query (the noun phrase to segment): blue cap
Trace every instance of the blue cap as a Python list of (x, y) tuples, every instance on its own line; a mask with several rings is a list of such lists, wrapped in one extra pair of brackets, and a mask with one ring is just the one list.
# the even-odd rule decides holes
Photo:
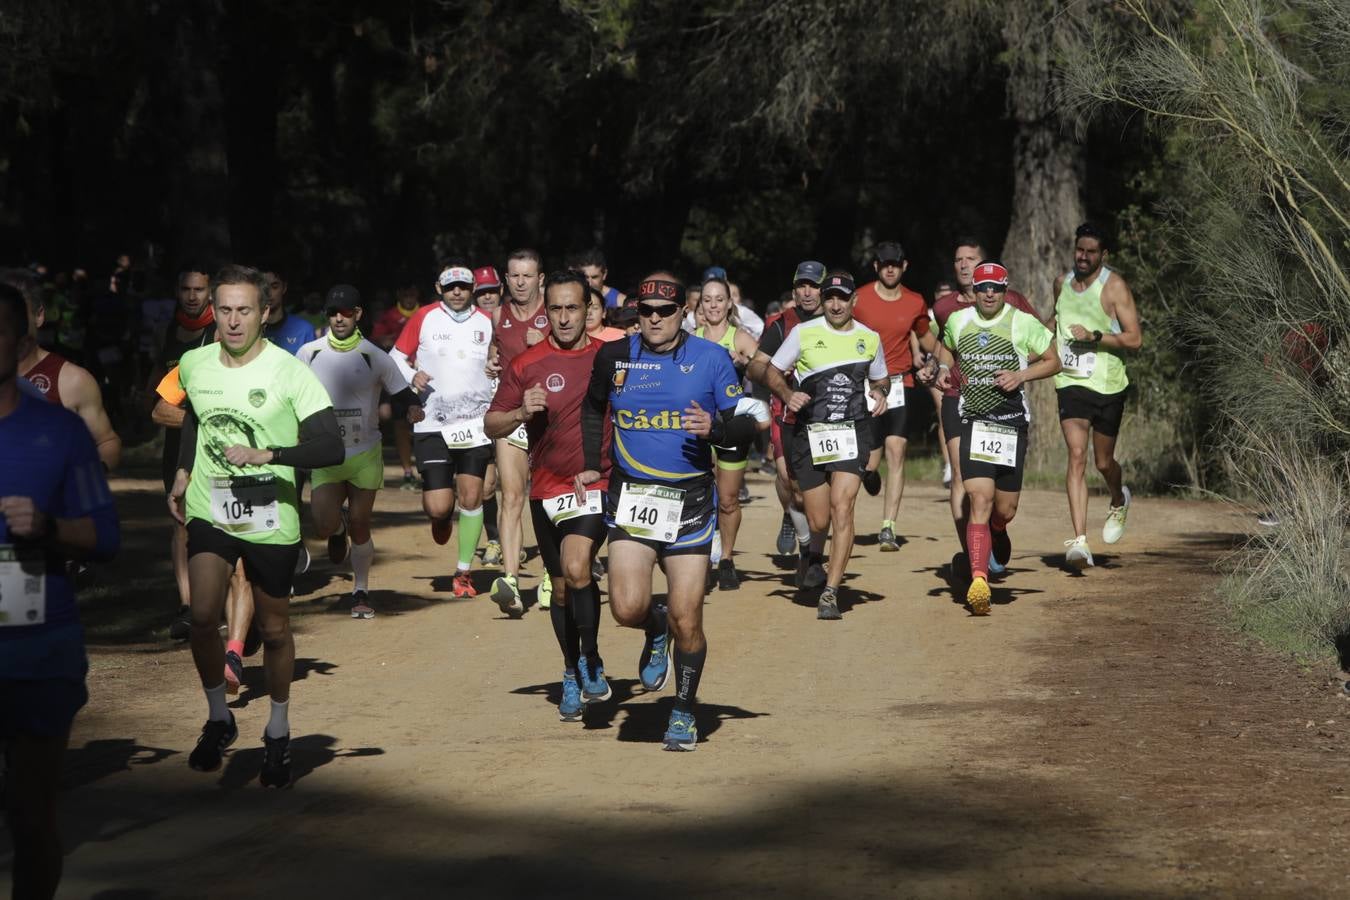
[(720, 266), (709, 266), (703, 273), (701, 281), (706, 281), (712, 279), (720, 279), (725, 280), (728, 278), (726, 269)]
[(797, 267), (794, 275), (793, 284), (804, 281), (820, 286), (825, 279), (825, 267), (823, 263), (812, 260), (802, 261)]

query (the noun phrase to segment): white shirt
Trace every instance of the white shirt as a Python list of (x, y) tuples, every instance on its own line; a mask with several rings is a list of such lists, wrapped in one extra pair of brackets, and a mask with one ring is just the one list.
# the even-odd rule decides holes
[(742, 304), (735, 304), (741, 326), (757, 341), (761, 339), (765, 326), (764, 320), (752, 309)]
[[(470, 429), (481, 435), (484, 415), (493, 398), (495, 383), (485, 371), (493, 335), (493, 322), (489, 316), (476, 309), (462, 322), (456, 322), (442, 302), (423, 307), (409, 319), (390, 353), (399, 370), (411, 385), (415, 372), (423, 372), (432, 377), (421, 401), (426, 417), (414, 426), (415, 432), (426, 433)], [(477, 446), (491, 443), (483, 436), (472, 440)]]
[(380, 443), (378, 408), (382, 388), (394, 395), (410, 386), (388, 354), (364, 338), (352, 350), (342, 351), (333, 348), (325, 336), (304, 345), (297, 353), (297, 358), (309, 366), (329, 395), (337, 417), (348, 459), (367, 451)]

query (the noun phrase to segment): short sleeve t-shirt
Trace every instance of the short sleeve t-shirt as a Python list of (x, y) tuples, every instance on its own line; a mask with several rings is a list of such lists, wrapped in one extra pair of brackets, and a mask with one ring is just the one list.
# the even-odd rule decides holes
[(226, 367), (220, 359), (223, 350), (215, 344), (188, 352), (180, 361), (179, 376), (198, 423), (196, 451), (186, 499), (187, 519), (198, 519), (221, 528), (224, 522), (214, 507), (225, 491), (245, 478), (262, 476), (264, 482), (270, 481), (278, 510), (273, 528), (236, 536), (256, 544), (295, 544), (300, 538), (294, 468), (280, 465), (235, 466), (225, 458), (225, 450), (234, 444), (258, 448), (295, 446), (298, 442), (299, 422), (332, 405), (328, 394), (308, 366), (268, 341), (259, 355), (242, 367)]
[(381, 442), (378, 413), (381, 388), (393, 395), (409, 387), (389, 355), (364, 337), (354, 348), (344, 351), (333, 348), (326, 337), (307, 343), (296, 356), (299, 360), (309, 366), (325, 389), (332, 402), (348, 459), (366, 452)]
[[(545, 410), (532, 416), (526, 423), (531, 475), (530, 498), (544, 500), (572, 490), (574, 476), (585, 469), (580, 420), (582, 404), (586, 395), (595, 357), (605, 342), (592, 338), (584, 349), (568, 351), (558, 349), (546, 340), (521, 353), (504, 370), (489, 412), (509, 412), (522, 406), (524, 392), (537, 384), (548, 393)], [(591, 488), (606, 491), (610, 464), (608, 457), (611, 430), (607, 426), (602, 447), (601, 480)]]
[(903, 376), (905, 386), (913, 387), (913, 359), (909, 336), (912, 332), (921, 337), (930, 332), (926, 305), (921, 294), (900, 286), (900, 297), (893, 301), (883, 299), (876, 288), (876, 281), (858, 288), (853, 318), (880, 334), (890, 377)]
[(822, 316), (800, 324), (790, 331), (772, 358), (772, 365), (781, 371), (795, 373), (798, 389), (810, 396), (812, 401), (797, 414), (797, 421), (812, 423), (851, 421), (869, 416), (867, 389), (869, 380), (879, 381), (887, 377), (886, 365), (878, 333), (856, 321), (843, 330), (837, 330)]
[(423, 308), (411, 318), (395, 343), (394, 349), (415, 366), (415, 371), (425, 372), (432, 379), (423, 393), (424, 419), (413, 425), (416, 433), (428, 433), (469, 425), (481, 428), (483, 416), (491, 401), (496, 383), (485, 373), (493, 331), (492, 319), (476, 308), (460, 322), (440, 302)]
[(1030, 423), (1030, 412), (1023, 387), (1009, 393), (995, 385), (995, 373), (1000, 370), (1019, 371), (1026, 368), (1028, 358), (1042, 355), (1053, 340), (1053, 334), (1035, 317), (1006, 304), (992, 319), (982, 318), (976, 305), (967, 306), (947, 319), (943, 337), (945, 345), (956, 352), (963, 373), (959, 408), (960, 416), (1019, 427)]
[(275, 345), (293, 356), (297, 353), (302, 346), (315, 338), (316, 330), (314, 326), (298, 315), (287, 314), (279, 323), (266, 325), (264, 329), (264, 336)]

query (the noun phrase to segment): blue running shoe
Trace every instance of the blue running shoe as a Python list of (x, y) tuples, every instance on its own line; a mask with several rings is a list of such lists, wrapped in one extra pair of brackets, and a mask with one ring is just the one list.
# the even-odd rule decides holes
[(670, 751), (695, 751), (697, 741), (697, 731), (693, 714), (675, 708), (671, 713), (666, 733), (663, 738), (663, 749)]
[(1002, 564), (991, 554), (988, 565), (988, 574), (991, 576), (996, 576), (1004, 574), (1007, 570), (1005, 565)]
[(666, 684), (669, 673), (669, 632), (664, 632), (657, 636), (647, 635), (639, 662), (639, 671), (641, 683), (646, 690), (652, 692), (660, 691)]
[(612, 691), (604, 675), (603, 662), (597, 659), (596, 664), (592, 666), (592, 660), (583, 654), (579, 660), (578, 673), (582, 689), (582, 701), (587, 704), (600, 702), (610, 698)]
[(584, 707), (578, 682), (577, 675), (574, 671), (568, 671), (564, 673), (562, 684), (562, 699), (558, 707), (559, 720), (563, 722), (581, 722)]

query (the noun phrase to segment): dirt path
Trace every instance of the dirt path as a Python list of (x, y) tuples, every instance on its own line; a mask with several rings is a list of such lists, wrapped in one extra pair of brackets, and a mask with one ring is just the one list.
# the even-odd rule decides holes
[[(117, 898), (218, 897), (564, 897), (1282, 895), (1343, 895), (1350, 887), (1350, 793), (1344, 789), (1345, 707), (1324, 672), (1303, 672), (1254, 650), (1217, 626), (1211, 564), (1247, 523), (1211, 504), (1138, 500), (1127, 537), (1084, 578), (1057, 569), (1065, 517), (1061, 494), (1029, 492), (1013, 529), (1014, 571), (995, 592), (994, 615), (976, 621), (954, 603), (944, 577), (954, 545), (943, 492), (934, 484), (911, 485), (902, 515), (903, 551), (888, 556), (861, 545), (850, 564), (852, 607), (840, 623), (816, 622), (813, 607), (796, 606), (769, 552), (779, 521), (769, 481), (754, 478), (739, 560), (749, 579), (738, 594), (713, 594), (706, 615), (710, 647), (699, 718), (703, 741), (693, 755), (658, 751), (671, 694), (643, 695), (634, 678), (641, 636), (604, 621), (600, 640), (616, 695), (578, 727), (555, 720), (560, 663), (548, 618), (535, 611), (510, 622), (487, 600), (450, 600), (445, 551), (430, 543), (414, 495), (387, 489), (377, 503), (376, 620), (359, 623), (325, 609), (347, 578), (318, 564), (296, 601), (299, 668), (292, 719), (298, 784), (281, 794), (256, 787), (266, 709), (257, 658), (237, 710), (242, 735), (221, 775), (191, 773), (185, 762), (205, 708), (184, 647), (130, 645), (93, 651), (89, 705), (75, 726), (62, 816), (69, 849), (62, 896)], [(123, 482), (130, 549), (111, 578), (150, 578), (156, 571), (158, 496), (151, 482)], [(880, 503), (863, 496), (858, 521), (874, 529)]]

